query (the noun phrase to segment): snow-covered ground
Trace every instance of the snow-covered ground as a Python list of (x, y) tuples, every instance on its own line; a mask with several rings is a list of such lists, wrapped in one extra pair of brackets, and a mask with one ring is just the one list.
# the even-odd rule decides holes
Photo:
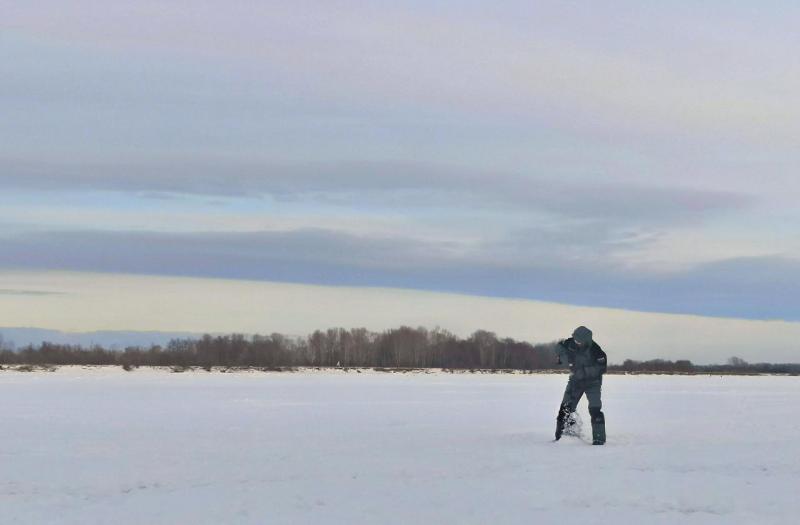
[[(84, 369), (68, 366), (55, 372), (0, 372), (3, 417), (0, 426), (0, 519), (1, 523), (151, 524), (252, 523), (256, 524), (479, 523), (648, 523), (792, 524), (800, 522), (800, 377), (606, 376), (603, 390), (609, 443), (595, 448), (575, 438), (552, 443), (553, 422), (566, 377), (557, 375), (404, 374), (337, 372), (269, 373), (173, 373), (157, 370)], [(579, 408), (588, 422), (585, 400)]]

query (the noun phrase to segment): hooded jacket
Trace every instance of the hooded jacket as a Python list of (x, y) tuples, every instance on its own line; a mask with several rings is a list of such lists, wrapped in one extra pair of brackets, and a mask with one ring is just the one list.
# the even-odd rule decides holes
[(570, 371), (570, 376), (576, 380), (584, 381), (591, 381), (601, 379), (607, 368), (607, 357), (605, 353), (597, 343), (593, 341), (588, 345), (580, 346), (577, 343), (573, 337), (560, 341), (557, 346), (559, 364), (568, 364)]

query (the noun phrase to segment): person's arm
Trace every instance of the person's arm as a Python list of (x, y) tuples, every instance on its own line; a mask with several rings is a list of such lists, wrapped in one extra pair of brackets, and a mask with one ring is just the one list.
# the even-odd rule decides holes
[(597, 346), (595, 354), (594, 359), (600, 375), (604, 374), (607, 369), (607, 357), (604, 351), (598, 346)]
[(561, 339), (557, 342), (556, 347), (557, 356), (559, 365), (566, 365), (571, 366), (571, 365), (568, 353), (569, 351), (569, 345), (568, 340)]

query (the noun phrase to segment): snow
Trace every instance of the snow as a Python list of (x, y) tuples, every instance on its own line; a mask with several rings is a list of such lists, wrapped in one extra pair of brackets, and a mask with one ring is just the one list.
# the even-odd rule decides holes
[[(53, 372), (0, 372), (3, 411), (0, 454), (0, 505), (3, 523), (170, 523), (438, 523), (690, 523), (761, 524), (798, 523), (797, 497), (800, 480), (799, 378), (794, 377), (606, 376), (603, 393), (608, 435), (608, 445), (595, 448), (574, 437), (552, 442), (555, 415), (567, 376), (539, 375), (350, 372), (250, 373), (189, 372), (178, 374), (163, 370), (65, 367)], [(588, 424), (585, 400), (578, 406)]]

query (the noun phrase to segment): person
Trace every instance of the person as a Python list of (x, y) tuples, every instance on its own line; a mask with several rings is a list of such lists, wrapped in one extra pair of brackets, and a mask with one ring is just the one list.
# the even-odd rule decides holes
[(602, 411), (601, 394), (602, 379), (607, 367), (607, 355), (593, 339), (592, 331), (583, 325), (574, 330), (572, 337), (559, 341), (557, 345), (558, 359), (559, 364), (568, 364), (570, 371), (569, 378), (558, 414), (555, 436), (556, 441), (560, 439), (566, 427), (575, 422), (572, 416), (581, 398), (585, 393), (588, 400), (591, 419), (593, 445), (602, 445), (606, 442), (605, 423), (605, 418)]

